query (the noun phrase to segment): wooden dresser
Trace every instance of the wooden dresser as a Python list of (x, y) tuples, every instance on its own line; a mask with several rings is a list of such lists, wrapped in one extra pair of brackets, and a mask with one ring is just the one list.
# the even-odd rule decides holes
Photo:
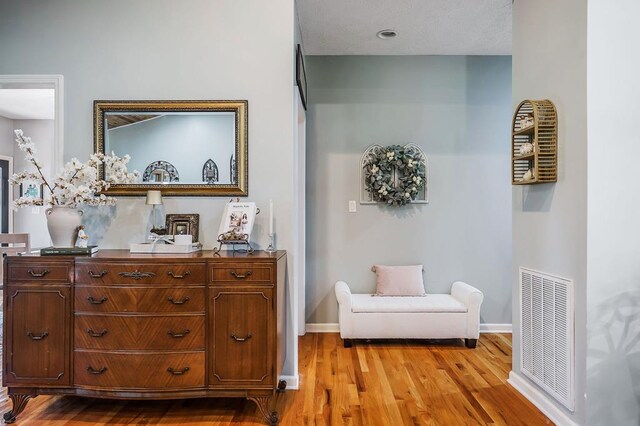
[(202, 397), (243, 397), (254, 401), (269, 424), (277, 424), (278, 414), (270, 408), (275, 391), (284, 389), (287, 384), (279, 380), (284, 359), (284, 309), (286, 252), (242, 254), (205, 252), (181, 255), (158, 255), (132, 254), (124, 250), (104, 250), (92, 256), (19, 256), (5, 258), (4, 301), (3, 382), (13, 403), (12, 410), (4, 414), (5, 423), (12, 423), (24, 409), (29, 399), (41, 394), (72, 395), (124, 399), (164, 399)]

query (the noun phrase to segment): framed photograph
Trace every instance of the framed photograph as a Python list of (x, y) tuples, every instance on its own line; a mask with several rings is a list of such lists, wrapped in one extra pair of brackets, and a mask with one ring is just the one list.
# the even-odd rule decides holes
[(230, 202), (225, 207), (225, 208), (219, 230), (219, 235), (232, 231), (236, 234), (245, 234), (248, 236), (247, 240), (251, 239), (250, 238), (255, 219), (257, 209), (255, 202)]
[(296, 53), (296, 82), (301, 98), (304, 109), (307, 110), (307, 84), (306, 75), (303, 56), (300, 43), (299, 45), (298, 43)]
[(43, 205), (43, 191), (44, 185), (38, 181), (34, 180), (24, 180), (20, 185), (20, 197), (30, 198), (32, 199), (39, 200), (35, 203), (38, 205)]
[(199, 241), (199, 214), (166, 214), (166, 228), (169, 235), (192, 235), (194, 243)]

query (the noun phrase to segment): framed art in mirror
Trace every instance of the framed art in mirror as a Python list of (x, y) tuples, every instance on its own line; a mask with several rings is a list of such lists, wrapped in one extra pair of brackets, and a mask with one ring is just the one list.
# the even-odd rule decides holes
[[(130, 155), (131, 159), (127, 169), (141, 171), (141, 181), (134, 184), (114, 184), (105, 192), (110, 195), (129, 196), (143, 196), (149, 190), (161, 190), (164, 196), (248, 196), (248, 104), (247, 100), (201, 101), (130, 101), (96, 100), (94, 104), (94, 152), (105, 153), (114, 153), (118, 156)], [(109, 171), (100, 167), (101, 178), (108, 178)], [(203, 171), (203, 162), (216, 165), (215, 173), (212, 166)], [(228, 158), (232, 158), (226, 171)]]

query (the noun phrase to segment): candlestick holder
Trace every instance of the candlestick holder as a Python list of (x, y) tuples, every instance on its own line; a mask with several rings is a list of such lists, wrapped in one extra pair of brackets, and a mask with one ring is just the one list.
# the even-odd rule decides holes
[(269, 244), (267, 248), (264, 250), (268, 253), (273, 253), (277, 251), (275, 247), (275, 234), (273, 233), (271, 233), (267, 236), (269, 236)]

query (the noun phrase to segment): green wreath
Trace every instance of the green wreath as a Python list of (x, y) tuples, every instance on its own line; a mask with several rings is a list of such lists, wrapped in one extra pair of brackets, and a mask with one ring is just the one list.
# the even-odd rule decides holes
[(373, 200), (395, 206), (405, 205), (414, 200), (425, 184), (425, 162), (422, 154), (412, 147), (407, 148), (397, 145), (375, 148), (364, 164), (366, 190), (370, 193)]

